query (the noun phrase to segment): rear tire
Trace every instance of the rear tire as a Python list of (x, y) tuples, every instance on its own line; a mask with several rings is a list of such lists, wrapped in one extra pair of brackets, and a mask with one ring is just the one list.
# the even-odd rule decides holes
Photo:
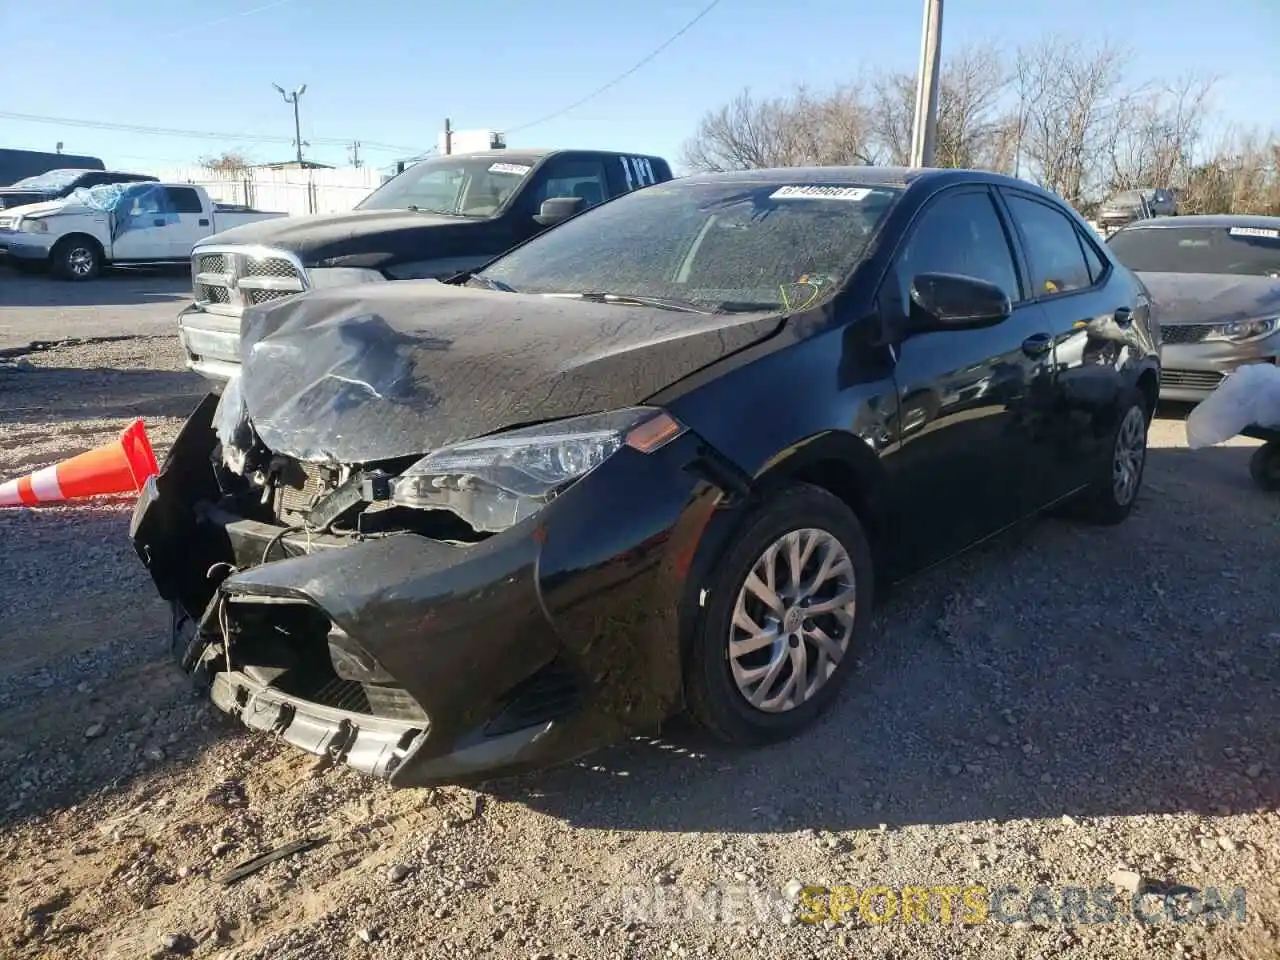
[(1258, 487), (1267, 492), (1273, 492), (1280, 491), (1280, 442), (1274, 441), (1269, 441), (1255, 451), (1251, 457), (1249, 467), (1251, 476)]
[(875, 580), (870, 547), (858, 517), (841, 500), (822, 488), (798, 482), (775, 493), (746, 519), (700, 593), (707, 598), (687, 660), (685, 684), (688, 707), (693, 720), (718, 739), (731, 744), (756, 745), (788, 739), (813, 722), (831, 704), (849, 675), (871, 620)]
[(1080, 521), (1097, 525), (1117, 525), (1128, 517), (1139, 494), (1146, 464), (1148, 432), (1152, 413), (1142, 392), (1134, 386), (1126, 390), (1120, 405), (1120, 413), (1111, 437), (1110, 454), (1104, 464), (1100, 464), (1096, 478), (1072, 506), (1071, 515)]
[(50, 267), (55, 276), (63, 280), (79, 282), (96, 278), (101, 273), (103, 253), (101, 246), (91, 237), (79, 235), (64, 238), (55, 245), (50, 255)]

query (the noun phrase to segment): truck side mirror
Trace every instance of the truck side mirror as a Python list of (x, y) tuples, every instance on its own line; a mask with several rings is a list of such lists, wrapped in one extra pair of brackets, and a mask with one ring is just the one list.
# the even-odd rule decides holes
[(582, 209), (584, 201), (582, 197), (554, 197), (543, 200), (538, 214), (534, 218), (535, 222), (544, 227), (552, 226), (565, 220), (577, 214)]

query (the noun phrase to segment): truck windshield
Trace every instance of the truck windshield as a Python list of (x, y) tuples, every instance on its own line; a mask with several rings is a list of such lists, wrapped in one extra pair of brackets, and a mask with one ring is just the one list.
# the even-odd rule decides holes
[(532, 164), (483, 158), (462, 159), (448, 156), (420, 162), (382, 185), (359, 204), (357, 210), (411, 209), (432, 213), (471, 217), (488, 217), (494, 215), (521, 184), (532, 168)]
[(1115, 255), (1126, 267), (1138, 272), (1167, 272), (1171, 273), (1264, 276), (1280, 274), (1280, 223), (1275, 227), (1224, 226), (1212, 227), (1165, 227), (1128, 230), (1115, 234), (1107, 243)]
[(22, 179), (12, 184), (11, 188), (18, 189), (45, 190), (59, 190), (68, 186), (88, 171), (80, 169), (58, 169)]
[(746, 179), (734, 182), (675, 181), (637, 191), (590, 210), (538, 236), (485, 268), (475, 277), (480, 284), (526, 293), (658, 298), (701, 305), (714, 310), (800, 310), (834, 295), (863, 257), (869, 243), (901, 192), (896, 189), (847, 183), (763, 183)]

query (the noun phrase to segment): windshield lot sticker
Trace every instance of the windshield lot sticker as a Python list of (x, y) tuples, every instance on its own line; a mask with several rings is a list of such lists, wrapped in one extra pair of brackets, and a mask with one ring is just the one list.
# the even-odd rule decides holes
[(487, 170), (492, 173), (500, 173), (511, 174), (522, 176), (528, 173), (532, 168), (528, 165), (502, 162), (498, 162), (491, 165)]
[(1229, 231), (1230, 236), (1237, 236), (1254, 237), (1272, 239), (1280, 239), (1280, 230), (1248, 227), (1232, 227)]
[(839, 187), (824, 186), (783, 186), (770, 195), (770, 199), (780, 200), (785, 199), (825, 199), (849, 201), (860, 201), (869, 196), (872, 191), (867, 188)]

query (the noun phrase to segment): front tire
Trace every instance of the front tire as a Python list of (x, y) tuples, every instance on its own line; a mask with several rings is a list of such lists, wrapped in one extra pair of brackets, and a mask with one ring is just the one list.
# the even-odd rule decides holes
[(758, 745), (791, 738), (815, 720), (830, 705), (853, 670), (853, 664), (871, 620), (875, 580), (870, 547), (858, 517), (842, 501), (821, 487), (798, 483), (778, 491), (751, 514), (716, 565), (704, 592), (707, 599), (689, 654), (685, 693), (693, 720), (717, 738), (731, 744)]
[(54, 247), (50, 255), (50, 266), (53, 273), (60, 279), (77, 282), (94, 279), (100, 274), (102, 266), (102, 249), (95, 240), (86, 236), (71, 236), (60, 240)]
[(1111, 438), (1111, 453), (1106, 463), (1100, 466), (1095, 480), (1077, 502), (1074, 516), (1081, 521), (1098, 525), (1117, 525), (1128, 517), (1139, 494), (1146, 464), (1149, 425), (1152, 413), (1142, 392), (1136, 388), (1130, 388), (1125, 394), (1120, 407), (1120, 414)]
[(1261, 490), (1271, 492), (1280, 491), (1280, 441), (1268, 441), (1258, 448), (1251, 457), (1249, 466), (1251, 477)]

